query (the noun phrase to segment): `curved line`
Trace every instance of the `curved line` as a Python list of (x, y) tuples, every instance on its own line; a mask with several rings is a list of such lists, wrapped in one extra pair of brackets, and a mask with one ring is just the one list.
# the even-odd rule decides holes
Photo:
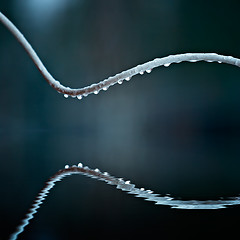
[(107, 90), (111, 86), (117, 83), (121, 83), (125, 80), (129, 81), (134, 75), (141, 74), (145, 72), (150, 73), (152, 69), (161, 66), (168, 66), (173, 63), (179, 63), (185, 61), (194, 62), (199, 61), (216, 62), (230, 64), (235, 66), (240, 67), (240, 59), (229, 56), (219, 55), (215, 53), (191, 53), (172, 55), (165, 57), (161, 58), (157, 58), (153, 60), (117, 74), (115, 76), (109, 77), (95, 84), (81, 88), (75, 89), (63, 86), (59, 81), (55, 80), (51, 74), (48, 71), (34, 50), (30, 44), (23, 35), (11, 21), (4, 15), (0, 11), (0, 21), (13, 35), (19, 42), (28, 54), (42, 75), (49, 84), (51, 86), (57, 91), (64, 94), (65, 97), (71, 96), (80, 99), (84, 96), (87, 96), (92, 93), (97, 94), (101, 90)]
[(208, 200), (204, 201), (196, 200), (178, 200), (173, 198), (169, 196), (161, 196), (158, 194), (153, 193), (153, 191), (135, 187), (135, 185), (130, 183), (130, 181), (125, 181), (121, 178), (117, 178), (108, 174), (107, 172), (102, 172), (98, 169), (93, 170), (86, 166), (85, 167), (79, 162), (78, 166), (74, 166), (70, 167), (66, 164), (65, 168), (59, 171), (47, 181), (45, 187), (40, 191), (28, 212), (25, 217), (17, 228), (16, 232), (10, 236), (10, 240), (16, 240), (19, 234), (23, 232), (25, 227), (28, 225), (30, 220), (34, 218), (34, 214), (36, 214), (41, 205), (47, 196), (50, 191), (54, 186), (57, 181), (61, 181), (64, 177), (69, 176), (74, 174), (78, 174), (85, 175), (92, 178), (95, 178), (101, 181), (104, 181), (108, 184), (116, 186), (116, 188), (129, 193), (129, 194), (133, 194), (137, 197), (143, 198), (147, 201), (155, 202), (156, 205), (165, 205), (169, 206), (173, 208), (184, 209), (217, 209), (224, 208), (228, 205), (240, 205), (240, 196), (223, 200)]

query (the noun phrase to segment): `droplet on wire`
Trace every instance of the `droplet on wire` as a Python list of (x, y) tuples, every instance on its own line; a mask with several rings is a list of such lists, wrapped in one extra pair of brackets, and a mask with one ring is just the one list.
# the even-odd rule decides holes
[(123, 80), (119, 80), (118, 83), (118, 84), (122, 84), (123, 82)]
[(124, 79), (127, 81), (130, 81), (131, 77), (128, 77)]
[(144, 73), (144, 71), (140, 71), (140, 75), (143, 75)]
[(172, 63), (167, 63), (163, 65), (166, 67), (170, 66), (170, 64)]
[(67, 98), (68, 98), (68, 94), (64, 94), (64, 97)]
[(148, 73), (151, 73), (152, 69), (149, 69), (145, 71)]
[(82, 95), (78, 95), (77, 97), (80, 101), (82, 99)]

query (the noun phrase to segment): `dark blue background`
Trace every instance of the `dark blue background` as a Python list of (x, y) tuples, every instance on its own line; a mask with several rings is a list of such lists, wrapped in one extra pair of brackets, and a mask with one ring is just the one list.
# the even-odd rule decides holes
[[(187, 199), (205, 199), (239, 195), (240, 143), (240, 69), (233, 66), (214, 63), (182, 63), (156, 69), (150, 74), (139, 75), (121, 85), (112, 87), (107, 91), (79, 100), (70, 98), (66, 99), (48, 86), (28, 56), (10, 33), (4, 27), (0, 26), (0, 220), (0, 239), (6, 239), (19, 223), (46, 180), (66, 164), (72, 165), (79, 162), (134, 182), (137, 186)], [(157, 1), (136, 0), (132, 1), (82, 0), (10, 0), (0, 2), (0, 10), (12, 20), (30, 42), (50, 72), (63, 84), (74, 88), (83, 87), (152, 59), (178, 53), (195, 52), (213, 52), (240, 57), (240, 46), (239, 15), (240, 1), (189, 1), (185, 0)], [(197, 236), (212, 240), (227, 234), (229, 239), (238, 234), (240, 206), (219, 210), (175, 210), (133, 197), (100, 182), (80, 176), (73, 176), (57, 184), (36, 216), (19, 239), (49, 240), (80, 239), (123, 239), (143, 237), (150, 239), (155, 237), (167, 239), (193, 239)]]

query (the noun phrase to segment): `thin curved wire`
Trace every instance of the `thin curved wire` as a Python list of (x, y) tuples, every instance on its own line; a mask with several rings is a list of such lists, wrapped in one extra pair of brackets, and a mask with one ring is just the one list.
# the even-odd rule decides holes
[(145, 72), (150, 73), (152, 69), (161, 66), (168, 66), (173, 63), (179, 63), (185, 61), (193, 62), (202, 61), (224, 63), (234, 65), (240, 68), (240, 59), (230, 56), (219, 55), (215, 53), (191, 53), (172, 55), (165, 57), (161, 58), (157, 58), (153, 60), (117, 74), (114, 76), (109, 77), (97, 83), (82, 88), (74, 89), (67, 87), (63, 86), (59, 81), (55, 80), (51, 74), (48, 71), (34, 50), (26, 39), (23, 35), (17, 28), (5, 15), (0, 12), (0, 20), (19, 42), (26, 51), (42, 75), (49, 84), (57, 91), (64, 94), (65, 97), (71, 96), (80, 99), (84, 96), (87, 96), (92, 93), (97, 94), (101, 90), (107, 90), (111, 86), (117, 83), (121, 84), (124, 80), (129, 81), (134, 75), (141, 74)]
[(208, 200), (204, 201), (196, 200), (178, 200), (173, 198), (169, 196), (161, 196), (158, 194), (153, 193), (153, 191), (135, 187), (135, 185), (130, 183), (130, 181), (125, 181), (121, 178), (117, 178), (108, 174), (107, 172), (102, 172), (98, 169), (93, 170), (86, 166), (85, 167), (79, 162), (78, 166), (74, 165), (70, 167), (66, 164), (65, 168), (59, 171), (47, 181), (45, 186), (39, 193), (25, 217), (17, 228), (16, 232), (15, 232), (10, 236), (10, 240), (16, 240), (19, 234), (23, 232), (25, 227), (28, 225), (30, 220), (34, 218), (34, 214), (36, 214), (41, 205), (47, 196), (50, 191), (54, 186), (56, 182), (61, 181), (64, 177), (76, 174), (85, 175), (89, 177), (94, 178), (98, 180), (106, 182), (108, 184), (116, 186), (116, 188), (134, 195), (137, 197), (143, 198), (147, 201), (155, 202), (156, 205), (165, 205), (169, 206), (173, 208), (184, 209), (217, 209), (224, 208), (230, 205), (240, 205), (240, 197), (229, 198), (224, 200)]

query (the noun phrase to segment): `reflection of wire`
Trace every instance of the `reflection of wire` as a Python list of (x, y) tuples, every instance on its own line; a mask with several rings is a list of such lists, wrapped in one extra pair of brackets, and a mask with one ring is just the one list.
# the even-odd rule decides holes
[(230, 56), (226, 56), (220, 55), (213, 53), (188, 53), (184, 54), (172, 55), (167, 57), (159, 58), (137, 66), (128, 70), (122, 72), (97, 83), (89, 86), (77, 89), (72, 89), (68, 87), (63, 86), (59, 81), (55, 80), (52, 76), (47, 70), (38, 56), (29, 43), (23, 35), (9, 19), (0, 12), (0, 22), (10, 31), (23, 47), (31, 58), (34, 63), (40, 72), (46, 80), (53, 88), (59, 92), (64, 94), (65, 97), (71, 96), (80, 99), (84, 96), (87, 96), (92, 93), (97, 94), (101, 90), (107, 90), (111, 86), (117, 83), (122, 84), (123, 80), (130, 81), (131, 77), (138, 74), (142, 75), (145, 71), (149, 74), (153, 68), (161, 66), (168, 66), (173, 63), (179, 63), (183, 61), (187, 61), (191, 62), (202, 61), (224, 63), (234, 65), (240, 67), (240, 59), (235, 58)]
[(20, 233), (24, 231), (25, 226), (27, 226), (35, 213), (37, 213), (37, 210), (43, 202), (51, 189), (52, 189), (57, 181), (60, 181), (66, 176), (77, 174), (85, 175), (89, 177), (104, 181), (108, 184), (117, 186), (116, 188), (134, 195), (138, 197), (144, 198), (145, 200), (154, 202), (158, 205), (165, 205), (169, 206), (173, 208), (186, 209), (215, 209), (224, 208), (228, 205), (236, 205), (240, 204), (240, 197), (233, 198), (224, 200), (208, 200), (204, 201), (196, 200), (177, 200), (168, 196), (161, 196), (158, 194), (154, 194), (153, 191), (135, 187), (135, 185), (130, 183), (130, 181), (125, 181), (121, 178), (117, 178), (108, 174), (107, 172), (102, 172), (98, 169), (93, 170), (86, 166), (85, 167), (79, 162), (78, 166), (74, 166), (70, 167), (66, 164), (65, 169), (59, 171), (46, 182), (46, 186), (41, 190), (25, 218), (23, 219), (21, 224), (18, 226), (17, 230), (10, 238), (10, 240), (15, 240)]

